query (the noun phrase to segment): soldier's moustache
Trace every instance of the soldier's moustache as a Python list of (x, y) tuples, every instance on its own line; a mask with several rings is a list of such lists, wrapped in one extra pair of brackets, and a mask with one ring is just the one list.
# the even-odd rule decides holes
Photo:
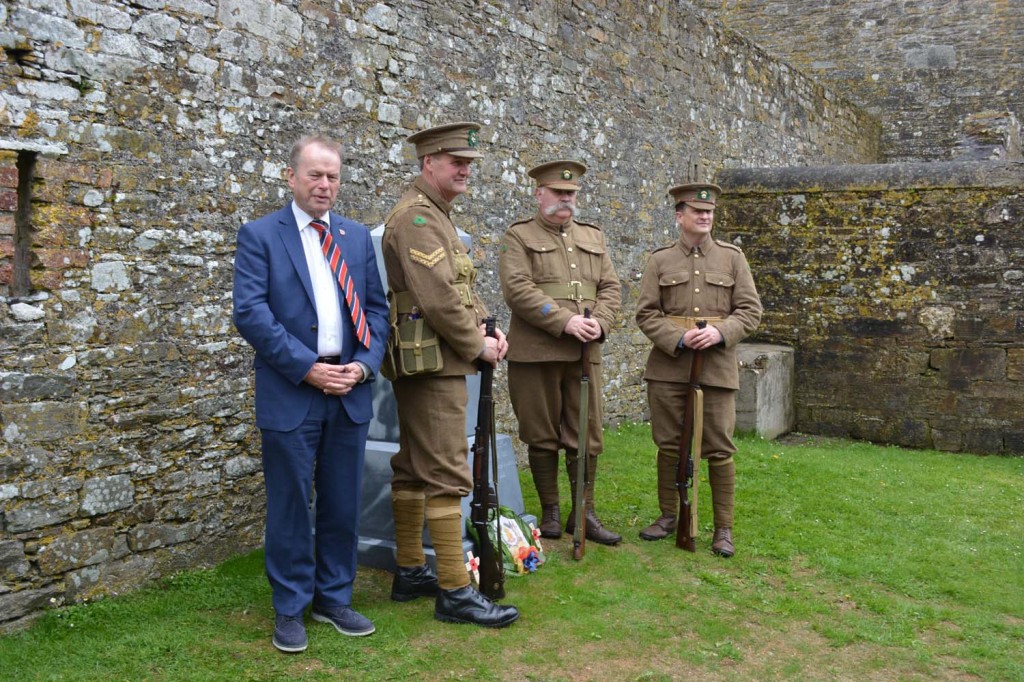
[(579, 217), (579, 208), (569, 202), (559, 202), (548, 207), (544, 210), (545, 216), (549, 217), (562, 210), (566, 209), (570, 210), (573, 218)]

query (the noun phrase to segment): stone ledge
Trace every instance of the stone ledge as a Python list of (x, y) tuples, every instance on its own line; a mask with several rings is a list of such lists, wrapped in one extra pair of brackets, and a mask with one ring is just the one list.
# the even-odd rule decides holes
[(740, 388), (737, 396), (736, 413), (736, 430), (742, 432), (754, 432), (767, 439), (773, 439), (792, 430), (795, 423), (795, 410), (793, 396), (795, 369), (793, 348), (785, 346), (757, 343), (743, 343), (737, 347), (740, 370)]

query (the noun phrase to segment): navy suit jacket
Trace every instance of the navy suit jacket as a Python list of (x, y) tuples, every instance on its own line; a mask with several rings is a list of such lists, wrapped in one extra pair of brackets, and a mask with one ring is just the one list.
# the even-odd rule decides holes
[[(318, 390), (302, 381), (317, 359), (317, 318), (313, 289), (298, 228), (290, 202), (283, 209), (243, 225), (238, 234), (234, 267), (233, 318), (236, 328), (254, 348), (256, 423), (259, 428), (289, 432), (300, 424)], [(362, 424), (370, 421), (373, 412), (371, 383), (379, 370), (389, 332), (388, 306), (381, 282), (369, 229), (331, 211), (330, 226), (335, 243), (339, 244), (370, 329), (371, 346), (368, 350), (356, 339), (350, 315), (339, 287), (343, 339), (342, 362), (360, 361), (370, 368), (372, 375), (339, 399), (353, 422)]]

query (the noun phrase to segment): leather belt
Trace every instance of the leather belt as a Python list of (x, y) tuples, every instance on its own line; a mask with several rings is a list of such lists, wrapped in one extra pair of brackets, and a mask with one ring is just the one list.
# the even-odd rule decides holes
[(327, 364), (334, 365), (341, 365), (341, 360), (340, 356), (322, 356), (317, 358), (317, 363)]
[(560, 283), (550, 282), (536, 284), (542, 292), (551, 297), (557, 299), (570, 300), (578, 302), (586, 300), (597, 301), (597, 282), (571, 281), (567, 283)]
[[(409, 291), (390, 291), (392, 297), (391, 304), (397, 315), (407, 314), (411, 314), (415, 312), (422, 312), (417, 309), (416, 300)], [(460, 296), (463, 301), (472, 301), (472, 291), (466, 283), (462, 282), (456, 282), (451, 286), (460, 292)]]
[(720, 322), (724, 320), (724, 318), (718, 317), (701, 317), (679, 316), (667, 315), (666, 317), (670, 320), (677, 326), (681, 327), (688, 330), (696, 327), (698, 321), (702, 320), (710, 324), (711, 323)]

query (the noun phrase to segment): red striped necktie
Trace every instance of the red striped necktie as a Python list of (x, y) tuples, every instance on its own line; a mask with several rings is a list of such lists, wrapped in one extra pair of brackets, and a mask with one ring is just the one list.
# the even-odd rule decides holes
[(357, 338), (366, 348), (370, 348), (370, 333), (363, 310), (339, 245), (335, 243), (326, 222), (315, 218), (310, 224), (318, 232), (322, 251), (344, 294), (345, 300), (349, 310)]

